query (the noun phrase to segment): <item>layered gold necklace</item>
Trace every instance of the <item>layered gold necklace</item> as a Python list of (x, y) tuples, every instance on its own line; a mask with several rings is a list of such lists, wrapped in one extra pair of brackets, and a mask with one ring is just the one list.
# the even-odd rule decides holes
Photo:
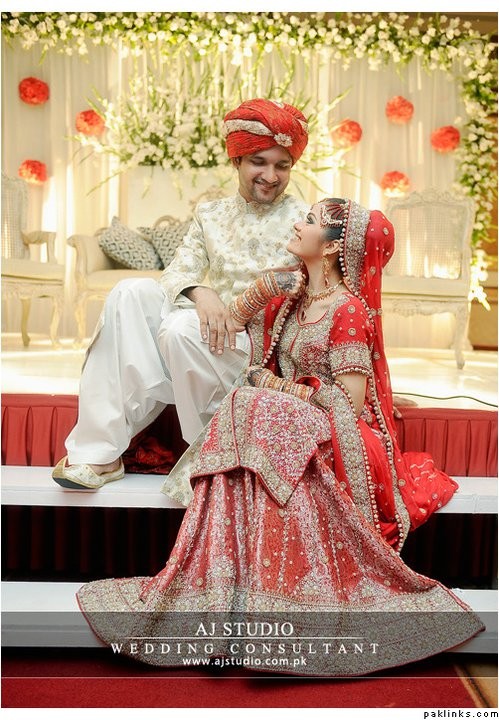
[(308, 309), (313, 302), (323, 299), (329, 296), (335, 292), (343, 282), (341, 278), (336, 284), (318, 293), (310, 293), (308, 286), (305, 291), (304, 296), (302, 301), (302, 305), (305, 310)]
[(313, 302), (327, 298), (335, 292), (343, 282), (341, 278), (336, 284), (318, 293), (310, 293), (308, 286), (305, 292), (301, 304), (301, 315), (302, 319), (305, 319), (306, 312)]

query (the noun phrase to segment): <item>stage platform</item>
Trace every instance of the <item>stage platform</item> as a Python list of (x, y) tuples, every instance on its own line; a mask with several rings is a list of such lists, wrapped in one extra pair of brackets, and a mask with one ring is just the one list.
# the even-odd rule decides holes
[[(497, 351), (465, 351), (465, 366), (461, 371), (457, 368), (453, 351), (444, 349), (398, 348), (386, 348), (394, 393), (415, 400), (419, 407), (473, 409), (497, 409), (498, 396)], [(62, 339), (62, 349), (55, 351), (47, 339), (33, 336), (29, 349), (23, 348), (18, 335), (2, 334), (2, 383), (1, 388), (3, 393), (40, 393), (64, 395), (77, 395), (81, 369), (86, 349), (74, 350), (71, 339)]]

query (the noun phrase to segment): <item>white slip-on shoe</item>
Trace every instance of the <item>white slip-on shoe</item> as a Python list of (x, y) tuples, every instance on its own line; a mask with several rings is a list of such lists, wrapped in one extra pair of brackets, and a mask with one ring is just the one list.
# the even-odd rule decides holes
[(100, 488), (105, 484), (123, 478), (125, 474), (123, 462), (121, 458), (119, 468), (114, 471), (98, 474), (87, 464), (80, 464), (67, 466), (67, 456), (64, 456), (57, 464), (52, 472), (52, 477), (56, 483), (65, 488), (78, 490), (87, 489), (96, 490)]

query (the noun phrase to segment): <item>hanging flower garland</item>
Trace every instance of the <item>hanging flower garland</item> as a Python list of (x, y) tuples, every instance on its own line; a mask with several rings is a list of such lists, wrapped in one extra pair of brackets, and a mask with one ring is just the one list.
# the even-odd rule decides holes
[(444, 126), (432, 131), (430, 139), (431, 145), (433, 149), (440, 153), (448, 153), (454, 151), (459, 146), (460, 140), (460, 132), (455, 126)]
[(78, 113), (75, 119), (75, 127), (78, 132), (84, 134), (82, 135), (100, 137), (103, 133), (105, 129), (105, 123), (104, 118), (93, 109), (89, 109)]
[(380, 181), (380, 186), (383, 190), (385, 195), (388, 197), (399, 197), (404, 195), (410, 190), (410, 181), (406, 174), (399, 171), (392, 171), (384, 173)]
[(18, 170), (18, 175), (27, 182), (31, 184), (40, 185), (44, 183), (48, 177), (46, 164), (36, 160), (24, 160), (21, 164)]
[(43, 105), (49, 98), (49, 87), (47, 83), (34, 77), (27, 77), (20, 81), (18, 88), (20, 99), (24, 102), (31, 105)]
[(414, 113), (414, 106), (410, 101), (401, 96), (395, 96), (386, 103), (385, 110), (386, 117), (394, 124), (405, 124), (410, 121)]
[(360, 141), (362, 137), (362, 127), (357, 121), (346, 119), (331, 129), (330, 133), (334, 148), (347, 149), (352, 147)]

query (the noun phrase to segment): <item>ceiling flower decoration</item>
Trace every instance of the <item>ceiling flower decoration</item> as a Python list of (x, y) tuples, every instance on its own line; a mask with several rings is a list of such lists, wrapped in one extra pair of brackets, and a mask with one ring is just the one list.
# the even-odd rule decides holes
[(385, 114), (390, 121), (395, 124), (405, 124), (410, 121), (414, 113), (414, 105), (408, 100), (401, 96), (394, 96), (386, 103), (385, 110)]
[(22, 162), (18, 170), (18, 175), (28, 183), (38, 185), (42, 184), (48, 179), (47, 168), (44, 162), (29, 159)]
[(27, 77), (20, 81), (18, 88), (20, 99), (24, 102), (31, 105), (43, 105), (49, 98), (50, 93), (48, 84), (41, 80), (34, 77)]
[(410, 181), (407, 175), (398, 171), (385, 172), (380, 181), (380, 186), (383, 190), (385, 195), (388, 197), (399, 197), (404, 195), (410, 190)]
[(460, 132), (455, 126), (444, 126), (432, 131), (430, 140), (432, 148), (440, 153), (449, 153), (454, 151), (460, 144)]

